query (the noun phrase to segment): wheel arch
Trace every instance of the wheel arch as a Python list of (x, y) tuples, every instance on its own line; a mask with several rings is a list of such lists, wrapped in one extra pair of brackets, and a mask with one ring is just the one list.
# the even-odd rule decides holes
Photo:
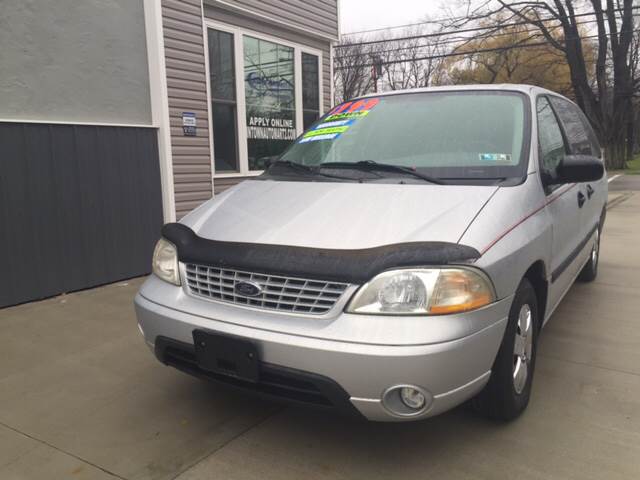
[(606, 202), (604, 206), (603, 206), (599, 221), (599, 226), (598, 226), (600, 233), (602, 233), (607, 214), (607, 207)]
[(548, 284), (546, 272), (546, 266), (543, 260), (537, 260), (528, 268), (523, 277), (523, 278), (527, 278), (534, 288), (536, 294), (539, 317), (539, 323), (538, 327), (540, 328), (544, 322), (546, 311), (548, 292)]

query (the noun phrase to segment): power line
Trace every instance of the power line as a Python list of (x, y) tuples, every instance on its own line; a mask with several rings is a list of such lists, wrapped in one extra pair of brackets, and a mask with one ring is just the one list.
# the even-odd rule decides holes
[[(431, 47), (437, 45), (435, 44), (423, 44), (421, 45), (412, 45), (408, 46), (364, 53), (378, 56), (393, 52)], [(540, 31), (534, 28), (519, 31), (496, 33), (489, 37), (485, 37), (479, 40), (492, 39), (492, 38), (504, 36), (511, 36), (521, 34), (536, 33)], [(458, 37), (460, 38), (448, 39), (438, 43), (437, 46), (469, 42), (475, 41), (480, 39), (472, 37)], [(341, 55), (337, 55), (335, 59), (343, 59), (364, 56), (361, 52), (360, 54)], [(594, 23), (598, 20), (587, 20), (582, 22), (576, 22), (576, 25), (581, 25)], [(536, 35), (532, 35), (529, 39), (544, 36), (540, 33)], [(561, 28), (561, 24), (556, 26), (549, 27), (549, 29), (556, 29)], [(640, 14), (634, 14), (634, 17), (640, 16)]]
[[(417, 50), (425, 48), (444, 45), (457, 44), (464, 45), (465, 41), (468, 42), (475, 40), (472, 38), (459, 37), (461, 38), (452, 39), (432, 44), (415, 45), (384, 50), (360, 53), (360, 54), (341, 55), (337, 55), (333, 58), (337, 60), (360, 57), (367, 56), (375, 57), (382, 56), (388, 53), (399, 52), (407, 50)], [(525, 40), (527, 40), (542, 36), (541, 34), (537, 35), (533, 35)], [(528, 32), (520, 32), (524, 34)]]
[[(377, 28), (352, 32), (344, 33), (341, 36), (351, 36), (361, 34), (392, 30), (432, 24), (441, 25), (446, 22), (453, 23), (459, 22), (465, 20), (472, 20), (474, 19), (467, 16), (460, 16), (458, 17), (443, 18), (436, 20), (426, 20), (421, 22)], [(613, 11), (622, 11), (623, 7), (618, 9), (613, 9)], [(603, 14), (607, 14), (607, 10), (603, 10)], [(514, 18), (516, 15), (512, 13), (511, 18)], [(547, 20), (541, 19), (542, 22)], [(558, 20), (556, 19), (548, 19), (551, 20)], [(636, 6), (631, 8), (637, 8)], [(596, 14), (594, 12), (590, 14)], [(476, 17), (477, 19), (482, 17)]]
[[(472, 41), (492, 39), (497, 37), (540, 32), (536, 28), (512, 32), (505, 32), (492, 34), (490, 37), (476, 38), (478, 37), (460, 37), (439, 42), (436, 44), (431, 44), (413, 45), (402, 47), (377, 51), (346, 55), (336, 55), (335, 59), (342, 59), (358, 57), (365, 55), (372, 55), (379, 56), (387, 53), (398, 52), (400, 51), (425, 48), (435, 46), (446, 45), (460, 43), (461, 46)], [(576, 22), (576, 25), (581, 25), (594, 23), (598, 20), (587, 20), (582, 22)], [(531, 35), (528, 39), (531, 39), (543, 36), (542, 32), (535, 35)], [(562, 28), (561, 24), (556, 26), (548, 27), (551, 30)], [(633, 17), (640, 17), (640, 14), (633, 14)], [(580, 38), (589, 38), (585, 36)]]
[[(345, 48), (362, 45), (369, 45), (381, 43), (386, 43), (423, 38), (438, 37), (464, 33), (469, 33), (493, 29), (498, 30), (507, 27), (522, 25), (531, 25), (531, 21), (517, 21), (519, 22), (506, 23), (489, 26), (468, 28), (466, 29), (458, 29), (454, 31), (445, 31), (423, 34), (392, 38), (393, 39), (372, 40), (360, 42), (348, 43), (334, 46), (335, 49), (341, 48)], [(559, 19), (551, 17), (552, 18), (535, 19), (536, 22), (560, 21)], [(596, 12), (585, 12), (580, 14), (575, 14), (574, 17), (578, 17), (591, 16), (596, 14)], [(631, 7), (632, 10), (640, 9), (640, 4), (639, 6)], [(622, 9), (614, 9), (614, 11), (622, 11)]]
[(382, 31), (419, 26), (432, 24), (441, 25), (446, 22), (455, 22), (463, 20), (468, 17), (455, 17), (453, 18), (442, 19), (436, 20), (429, 20), (421, 22), (399, 25), (372, 29), (352, 32), (342, 34), (342, 36), (351, 36), (360, 34), (371, 33)]
[[(431, 19), (420, 22), (378, 28), (358, 31), (345, 33), (341, 36), (350, 36), (358, 34), (371, 33), (381, 31), (412, 27), (416, 26), (427, 25), (432, 24), (441, 25), (446, 22), (454, 23), (470, 19), (468, 15), (455, 17), (443, 18), (435, 20)], [(485, 4), (478, 8), (482, 8), (486, 3)], [(477, 7), (474, 11), (478, 11)], [(511, 15), (512, 19), (515, 15)]]
[[(486, 49), (481, 49), (465, 52), (454, 52), (427, 56), (417, 58), (387, 61), (375, 63), (369, 63), (356, 65), (340, 66), (334, 67), (334, 70), (341, 70), (353, 68), (359, 68), (372, 67), (376, 65), (387, 65), (399, 63), (404, 63), (408, 61), (418, 61), (452, 57), (459, 56), (469, 56), (480, 53), (486, 53), (506, 51), (514, 49), (548, 46), (549, 42), (539, 42), (535, 43), (531, 43), (515, 46), (498, 47)], [(592, 35), (590, 36), (580, 37), (583, 39), (598, 38), (600, 35)], [(633, 33), (640, 32), (640, 29), (636, 29), (629, 32)], [(627, 33), (622, 31), (619, 33)]]

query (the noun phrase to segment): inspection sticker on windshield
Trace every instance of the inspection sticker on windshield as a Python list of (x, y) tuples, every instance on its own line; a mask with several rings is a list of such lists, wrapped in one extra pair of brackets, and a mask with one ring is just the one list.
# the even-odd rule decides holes
[(497, 153), (479, 153), (479, 161), (487, 161), (505, 163), (511, 163), (511, 154)]
[(312, 141), (327, 140), (333, 140), (337, 138), (349, 128), (357, 119), (368, 115), (371, 109), (379, 103), (379, 98), (372, 98), (344, 103), (333, 108), (323, 122), (304, 134), (298, 143), (304, 143)]

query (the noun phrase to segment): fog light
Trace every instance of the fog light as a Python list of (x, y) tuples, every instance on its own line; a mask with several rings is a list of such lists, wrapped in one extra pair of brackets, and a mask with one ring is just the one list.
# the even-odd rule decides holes
[(423, 408), (426, 402), (425, 396), (418, 390), (411, 387), (403, 387), (400, 392), (400, 396), (403, 403), (408, 407), (415, 410), (419, 410)]
[(423, 387), (419, 386), (405, 384), (403, 385), (396, 385), (389, 388), (382, 394), (382, 403), (385, 408), (395, 416), (404, 417), (410, 417), (424, 415), (431, 407), (433, 403), (433, 397), (431, 393)]

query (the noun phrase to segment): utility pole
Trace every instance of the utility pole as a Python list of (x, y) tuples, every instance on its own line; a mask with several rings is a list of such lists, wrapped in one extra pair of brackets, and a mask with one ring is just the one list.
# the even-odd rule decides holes
[(372, 59), (372, 71), (373, 89), (374, 93), (378, 93), (378, 78), (382, 76), (382, 59), (378, 56), (373, 56)]

